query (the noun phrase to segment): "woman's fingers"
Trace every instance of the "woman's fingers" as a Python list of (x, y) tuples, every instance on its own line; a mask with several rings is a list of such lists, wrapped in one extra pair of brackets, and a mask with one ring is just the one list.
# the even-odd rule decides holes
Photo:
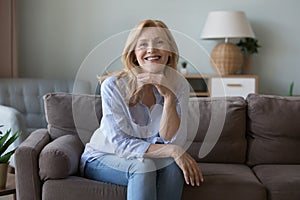
[(200, 186), (200, 183), (204, 181), (202, 173), (196, 161), (186, 153), (185, 153), (178, 159), (181, 161), (177, 162), (177, 163), (182, 170), (186, 184), (190, 184), (193, 186), (198, 185), (196, 186)]
[(138, 80), (145, 83), (154, 84), (158, 84), (163, 85), (163, 80), (164, 76), (161, 74), (146, 73), (142, 73), (137, 75)]
[(189, 173), (187, 173), (187, 171), (183, 169), (182, 169), (184, 177), (186, 184), (188, 184), (189, 186), (190, 180)]
[(138, 80), (146, 84), (153, 84), (158, 90), (161, 95), (165, 96), (169, 94), (173, 94), (172, 92), (171, 85), (169, 84), (164, 76), (165, 75), (159, 74), (146, 73), (142, 73), (137, 75)]

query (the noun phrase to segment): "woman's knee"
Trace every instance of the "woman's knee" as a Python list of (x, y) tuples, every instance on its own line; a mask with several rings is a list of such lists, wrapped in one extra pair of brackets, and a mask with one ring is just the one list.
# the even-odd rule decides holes
[(154, 174), (156, 170), (156, 166), (153, 160), (151, 159), (145, 158), (141, 161), (139, 160), (135, 160), (134, 163), (133, 161), (129, 168), (129, 172), (132, 173), (149, 173), (154, 172)]
[(163, 172), (164, 173), (168, 176), (178, 179), (183, 180), (183, 173), (181, 169), (179, 167), (175, 162), (173, 162), (171, 163), (163, 169), (162, 168)]

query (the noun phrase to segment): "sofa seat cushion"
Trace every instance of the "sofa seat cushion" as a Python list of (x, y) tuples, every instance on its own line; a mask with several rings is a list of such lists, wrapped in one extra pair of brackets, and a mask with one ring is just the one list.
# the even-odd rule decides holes
[(78, 134), (83, 143), (85, 144), (89, 141), (92, 134), (99, 126), (102, 115), (101, 97), (98, 95), (69, 94), (69, 93), (49, 93), (44, 96), (45, 111), (49, 134), (50, 134), (52, 139), (54, 139), (66, 134)]
[(268, 193), (268, 199), (277, 200), (282, 200), (280, 199), (289, 200), (300, 200), (300, 165), (276, 165), (259, 165), (254, 167), (253, 170), (262, 183), (266, 186)]
[(202, 199), (217, 200), (221, 199), (224, 200), (228, 199), (229, 200), (254, 200), (266, 200), (266, 191), (263, 185), (262, 185), (248, 166), (241, 164), (230, 164), (208, 163), (201, 163), (200, 166), (202, 170), (204, 177), (204, 183), (199, 187), (194, 187), (186, 185), (183, 192), (183, 199), (189, 200), (192, 199)]
[(64, 199), (81, 200), (126, 200), (126, 191), (127, 191), (126, 187), (94, 181), (80, 177), (73, 176), (69, 176), (69, 177), (65, 179), (55, 180), (48, 180), (43, 184), (42, 193), (42, 199), (45, 200), (66, 200)]
[(248, 148), (247, 163), (252, 166), (262, 164), (300, 164), (300, 125), (299, 121), (300, 117), (300, 97), (287, 97), (268, 95), (251, 94), (247, 97), (248, 107), (247, 133), (248, 135)]

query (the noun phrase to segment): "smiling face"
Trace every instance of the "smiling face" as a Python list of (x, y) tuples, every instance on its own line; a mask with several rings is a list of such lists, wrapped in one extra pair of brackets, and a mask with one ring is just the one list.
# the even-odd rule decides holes
[(144, 28), (139, 37), (138, 38), (134, 52), (138, 63), (144, 72), (157, 73), (161, 73), (164, 69), (168, 61), (171, 54), (170, 53), (170, 49), (169, 44), (167, 40), (167, 38), (163, 31), (159, 28)]

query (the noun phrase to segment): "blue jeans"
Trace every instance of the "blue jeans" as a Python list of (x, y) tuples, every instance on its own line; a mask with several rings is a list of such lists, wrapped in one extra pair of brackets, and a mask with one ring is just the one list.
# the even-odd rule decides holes
[(100, 158), (90, 162), (87, 162), (85, 168), (85, 176), (91, 179), (123, 186), (127, 186), (127, 200), (180, 200), (184, 183), (183, 174), (181, 170), (173, 160), (169, 158), (159, 159), (152, 159), (144, 158), (143, 161), (136, 159), (127, 159), (121, 158), (115, 155), (105, 155)]

